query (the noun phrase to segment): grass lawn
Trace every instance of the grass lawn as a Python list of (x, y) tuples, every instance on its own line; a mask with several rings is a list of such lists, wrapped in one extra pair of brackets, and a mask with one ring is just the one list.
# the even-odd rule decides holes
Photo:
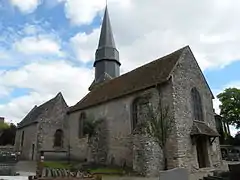
[[(98, 168), (87, 169), (91, 172), (89, 173), (98, 174), (125, 174), (125, 171), (123, 169), (119, 168), (100, 167)], [(72, 169), (70, 168), (74, 167), (74, 163), (72, 164), (67, 163), (69, 162), (64, 162), (50, 161), (46, 161), (44, 162), (43, 163), (44, 167), (60, 169)]]
[(53, 168), (64, 169), (62, 168), (66, 169), (70, 169), (72, 165), (67, 162), (62, 162), (48, 161), (44, 161), (43, 164), (44, 167)]
[(88, 170), (92, 173), (103, 174), (123, 174), (126, 172), (122, 169), (118, 168), (113, 168), (103, 167), (105, 168), (100, 168), (90, 169)]

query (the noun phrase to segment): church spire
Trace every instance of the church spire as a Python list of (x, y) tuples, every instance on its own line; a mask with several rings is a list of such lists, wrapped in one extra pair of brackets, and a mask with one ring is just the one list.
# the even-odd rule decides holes
[(99, 41), (98, 48), (105, 47), (109, 47), (116, 48), (114, 39), (111, 25), (109, 15), (107, 6), (106, 6), (103, 20), (102, 24), (100, 37)]
[(109, 16), (107, 4), (106, 6), (103, 21), (102, 23), (100, 36), (99, 40), (98, 47), (95, 54), (95, 61), (93, 65), (95, 68), (95, 78), (92, 84), (89, 89), (90, 90), (94, 88), (97, 85), (112, 79), (119, 76), (120, 74), (120, 67), (121, 63), (119, 61), (119, 53), (116, 47), (113, 34)]
[(106, 6), (104, 16), (102, 24), (100, 37), (99, 39), (98, 48), (95, 55), (95, 60), (94, 67), (96, 63), (96, 62), (102, 60), (110, 60), (117, 61), (120, 65), (119, 58), (119, 52), (117, 51), (115, 43), (111, 25), (109, 16), (107, 4)]

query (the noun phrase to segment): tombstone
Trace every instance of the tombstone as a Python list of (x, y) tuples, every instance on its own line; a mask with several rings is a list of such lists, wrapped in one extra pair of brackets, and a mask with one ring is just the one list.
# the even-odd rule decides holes
[(189, 177), (188, 170), (183, 168), (175, 168), (170, 170), (164, 171), (163, 170), (160, 174), (159, 180), (189, 180)]

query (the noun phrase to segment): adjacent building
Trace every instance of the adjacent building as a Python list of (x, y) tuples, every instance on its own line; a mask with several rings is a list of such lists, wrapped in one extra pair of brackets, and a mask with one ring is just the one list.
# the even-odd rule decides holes
[(63, 153), (66, 154), (68, 146), (68, 143), (66, 133), (67, 125), (65, 120), (68, 107), (61, 93), (58, 93), (56, 96), (43, 104), (39, 106), (35, 106), (18, 125), (16, 134), (15, 143), (15, 150), (20, 151), (21, 153), (21, 159), (26, 160), (37, 160), (39, 155), (40, 151), (44, 151), (51, 158), (58, 156), (64, 156)]

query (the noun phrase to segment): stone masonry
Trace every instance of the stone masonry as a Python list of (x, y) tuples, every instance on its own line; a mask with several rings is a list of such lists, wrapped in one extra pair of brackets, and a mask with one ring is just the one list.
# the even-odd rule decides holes
[[(203, 111), (204, 115), (204, 122), (210, 127), (216, 131), (216, 127), (214, 117), (213, 105), (212, 98), (213, 96), (207, 83), (192, 53), (190, 48), (186, 48), (176, 66), (172, 74), (173, 92), (174, 115), (176, 120), (176, 131), (178, 148), (177, 153), (177, 157), (174, 157), (178, 160), (179, 166), (187, 167), (193, 171), (194, 169), (198, 169), (196, 146), (192, 144), (189, 134), (190, 134), (191, 129), (193, 121), (193, 113), (191, 103), (191, 98), (190, 94), (191, 88), (196, 87), (199, 91), (201, 95)], [(219, 143), (219, 139), (217, 137), (211, 146), (208, 142), (208, 151), (209, 155), (210, 166), (215, 167), (220, 165), (221, 161), (221, 156)]]
[[(163, 157), (160, 149), (150, 140), (148, 140), (143, 136), (134, 137), (132, 133), (132, 104), (135, 99), (146, 95), (150, 95), (150, 102), (154, 108), (159, 99), (156, 87), (151, 88), (141, 91), (95, 106), (69, 114), (68, 119), (70, 131), (70, 142), (71, 150), (70, 154), (73, 159), (82, 159), (88, 156), (90, 158), (89, 153), (83, 140), (78, 138), (78, 124), (80, 115), (83, 111), (89, 116), (93, 116), (97, 119), (102, 117), (106, 122), (106, 132), (108, 133), (107, 144), (107, 155), (106, 164), (111, 164), (112, 156), (116, 165), (122, 166), (124, 161), (129, 166), (142, 173), (150, 176), (158, 174), (159, 170), (163, 168)], [(191, 171), (198, 169), (196, 146), (192, 144), (192, 140), (190, 134), (194, 120), (193, 115), (193, 110), (191, 102), (191, 88), (196, 87), (199, 91), (201, 95), (204, 117), (204, 123), (216, 131), (212, 101), (212, 94), (202, 73), (189, 47), (186, 47), (175, 66), (171, 72), (170, 79), (166, 82), (160, 85), (160, 92), (163, 106), (170, 106), (170, 115), (174, 120), (174, 125), (170, 136), (167, 143), (167, 150), (168, 168), (182, 167), (186, 167)], [(220, 151), (218, 139), (217, 137), (211, 146), (208, 141), (208, 158), (211, 167), (219, 166), (221, 162)]]
[[(21, 151), (21, 159), (28, 160), (37, 160), (39, 154), (38, 154), (41, 150), (46, 151), (55, 151), (53, 152), (62, 151), (67, 151), (68, 144), (67, 137), (69, 136), (63, 136), (63, 147), (59, 148), (53, 147), (54, 138), (54, 134), (58, 128), (59, 129), (63, 130), (64, 134), (67, 134), (67, 129), (65, 121), (67, 109), (68, 107), (64, 100), (60, 92), (56, 97), (48, 101), (42, 105), (38, 107), (36, 107), (19, 123), (18, 128), (16, 133), (15, 144), (15, 150)], [(57, 156), (59, 154), (55, 153), (53, 156)], [(66, 152), (65, 155), (66, 157)]]

